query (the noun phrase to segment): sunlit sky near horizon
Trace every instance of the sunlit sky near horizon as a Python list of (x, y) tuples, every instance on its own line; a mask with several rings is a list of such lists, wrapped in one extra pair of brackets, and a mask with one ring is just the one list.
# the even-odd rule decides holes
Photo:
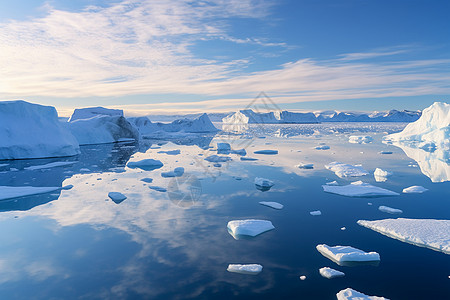
[(122, 108), (132, 114), (145, 114), (234, 111), (245, 107), (259, 92), (264, 91), (283, 110), (357, 110), (422, 109), (437, 101), (450, 102), (450, 1), (400, 0), (280, 0), (213, 0), (209, 1), (155, 0), (50, 0), (0, 1), (0, 100), (23, 99), (32, 102), (55, 106), (62, 116), (70, 114), (74, 107), (99, 106)]

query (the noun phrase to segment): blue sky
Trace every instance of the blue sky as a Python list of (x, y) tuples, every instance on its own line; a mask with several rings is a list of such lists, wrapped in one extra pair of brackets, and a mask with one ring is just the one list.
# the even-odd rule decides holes
[(132, 114), (213, 111), (232, 111), (243, 108), (261, 91), (266, 92), (279, 107), (291, 110), (322, 110), (326, 109), (355, 110), (423, 109), (435, 101), (449, 102), (450, 88), (450, 1), (380, 0), (277, 0), (213, 0), (209, 1), (157, 0), (95, 0), (63, 1), (19, 0), (0, 2), (0, 100), (24, 99), (33, 102), (56, 106), (62, 116), (69, 114), (74, 107), (94, 106), (120, 107)]

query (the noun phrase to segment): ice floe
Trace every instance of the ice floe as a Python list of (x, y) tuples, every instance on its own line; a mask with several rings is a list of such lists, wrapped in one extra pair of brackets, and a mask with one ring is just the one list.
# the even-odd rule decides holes
[(217, 151), (220, 152), (227, 152), (231, 151), (231, 147), (229, 143), (221, 142), (223, 143), (217, 143)]
[(349, 138), (349, 142), (351, 143), (355, 143), (362, 144), (371, 143), (373, 140), (374, 139), (370, 136), (350, 136)]
[(387, 178), (393, 175), (393, 173), (388, 171), (383, 170), (379, 168), (376, 168), (374, 172), (374, 177), (377, 182), (383, 182), (387, 181)]
[(184, 173), (184, 168), (182, 167), (178, 167), (173, 170), (174, 171), (162, 172), (161, 175), (163, 177), (179, 177), (183, 175)]
[(144, 160), (134, 161), (130, 161), (127, 163), (127, 167), (132, 168), (139, 168), (143, 170), (149, 171), (157, 169), (162, 167), (163, 165), (163, 163), (161, 161), (153, 159), (142, 159)]
[(22, 186), (0, 186), (0, 200), (10, 199), (29, 196), (48, 193), (60, 190), (63, 188), (59, 187), (44, 187)]
[(284, 207), (283, 205), (277, 202), (269, 202), (261, 201), (263, 202), (259, 202), (259, 204), (270, 207), (276, 209), (280, 210), (281, 209)]
[(266, 149), (268, 150), (258, 150), (253, 152), (256, 154), (261, 154), (270, 155), (274, 155), (278, 154), (278, 150), (272, 150)]
[(318, 145), (320, 146), (316, 146), (315, 149), (318, 150), (326, 150), (330, 149), (330, 147), (326, 145)]
[(123, 194), (119, 192), (109, 192), (108, 195), (108, 197), (112, 199), (112, 201), (116, 203), (117, 204), (119, 204), (124, 201), (124, 200), (128, 198)]
[(325, 168), (334, 172), (337, 176), (342, 178), (347, 177), (354, 177), (367, 175), (368, 173), (362, 166), (354, 165), (347, 164), (338, 162), (333, 162), (326, 165), (325, 164)]
[(339, 185), (337, 181), (333, 181), (331, 182), (327, 182), (326, 185), (334, 186), (338, 186)]
[(320, 268), (319, 271), (320, 275), (325, 278), (330, 279), (338, 277), (341, 277), (345, 276), (345, 273), (339, 271), (331, 268), (329, 267), (322, 267), (324, 268)]
[(178, 155), (182, 152), (178, 149), (174, 150), (165, 150), (167, 151), (163, 150), (156, 152), (158, 153), (164, 153), (168, 155)]
[(55, 162), (42, 165), (37, 165), (23, 168), (26, 170), (37, 170), (50, 168), (64, 166), (69, 166), (74, 164), (78, 162), (75, 161), (71, 161), (67, 162)]
[(250, 157), (244, 156), (243, 156), (239, 158), (241, 159), (239, 160), (244, 161), (255, 161), (259, 159)]
[(403, 193), (422, 193), (427, 191), (429, 190), (421, 186), (411, 186), (402, 190)]
[(60, 157), (76, 155), (80, 153), (79, 147), (79, 143), (63, 123), (58, 120), (58, 116), (55, 108), (50, 106), (44, 106), (23, 101), (0, 101), (0, 160), (5, 159), (22, 159), (52, 157)]
[(300, 280), (304, 281), (304, 279), (305, 281), (307, 277), (305, 275), (301, 275), (300, 277), (299, 275)]
[(264, 191), (266, 191), (270, 189), (274, 184), (274, 182), (268, 179), (257, 177), (256, 177), (254, 181), (254, 183), (257, 189)]
[(207, 157), (206, 156), (205, 160), (211, 162), (225, 162), (233, 160), (231, 158), (227, 156), (212, 155)]
[(315, 210), (317, 211), (312, 211), (311, 210), (310, 215), (314, 216), (318, 216), (322, 214), (320, 210)]
[(153, 181), (153, 179), (151, 178), (146, 177), (148, 178), (142, 178), (141, 181), (148, 183), (152, 183)]
[(356, 262), (371, 262), (380, 261), (380, 255), (376, 252), (366, 252), (362, 250), (349, 246), (329, 246), (325, 244), (320, 244), (315, 247), (322, 255), (339, 264), (341, 263)]
[(243, 264), (245, 265), (239, 264), (229, 264), (227, 268), (228, 273), (229, 272), (243, 274), (255, 275), (259, 274), (262, 270), (263, 269), (262, 265), (258, 264)]
[(151, 189), (159, 192), (167, 192), (167, 189), (163, 187), (155, 186), (147, 186)]
[(399, 209), (392, 208), (387, 206), (379, 206), (378, 209), (383, 212), (385, 212), (391, 214), (399, 214), (403, 213), (403, 211)]
[(238, 238), (248, 236), (250, 237), (254, 237), (265, 232), (275, 229), (271, 221), (265, 220), (249, 219), (247, 220), (237, 220), (229, 221), (227, 225), (229, 232), (235, 239), (240, 239)]
[(337, 298), (337, 300), (390, 300), (388, 299), (383, 297), (373, 296), (369, 296), (357, 291), (350, 288), (345, 288), (347, 289), (342, 290), (336, 294)]
[(393, 154), (393, 152), (391, 151), (380, 151), (379, 154)]
[(363, 220), (356, 222), (360, 225), (368, 228), (395, 239), (418, 246), (429, 248), (438, 251), (450, 254), (450, 220), (424, 219), (414, 219), (399, 218), (395, 219), (387, 219), (371, 221)]
[(370, 184), (360, 181), (356, 181), (348, 185), (342, 186), (322, 185), (324, 191), (330, 193), (351, 197), (371, 197), (392, 196), (396, 196), (400, 194), (389, 190), (374, 186)]
[(296, 165), (297, 168), (304, 169), (313, 169), (314, 167), (315, 166), (311, 163), (298, 163), (300, 164)]

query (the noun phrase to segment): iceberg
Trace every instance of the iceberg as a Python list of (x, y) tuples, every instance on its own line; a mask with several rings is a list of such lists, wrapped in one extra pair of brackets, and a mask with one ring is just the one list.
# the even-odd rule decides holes
[(259, 204), (273, 208), (279, 210), (283, 208), (284, 206), (281, 204), (277, 202), (267, 202), (261, 201), (263, 202), (259, 202)]
[(362, 293), (357, 291), (350, 288), (345, 288), (347, 289), (342, 290), (336, 294), (337, 298), (337, 300), (390, 300), (388, 299), (383, 297), (373, 296), (368, 296)]
[(439, 148), (450, 149), (450, 104), (439, 102), (435, 102), (429, 107), (423, 110), (421, 117), (416, 121), (407, 125), (403, 131), (385, 136), (385, 139), (391, 141), (397, 141), (401, 143), (427, 142), (429, 146), (431, 144)]
[(266, 191), (270, 190), (270, 189), (274, 184), (274, 182), (268, 179), (257, 177), (256, 177), (254, 181), (256, 188), (262, 191)]
[(372, 197), (391, 196), (395, 196), (399, 195), (398, 193), (385, 189), (368, 184), (361, 181), (357, 181), (345, 186), (322, 185), (324, 191), (330, 193), (351, 197)]
[(59, 187), (44, 187), (22, 186), (0, 186), (0, 200), (4, 200), (35, 195), (48, 193), (61, 190), (63, 188)]
[(385, 212), (391, 214), (399, 214), (403, 213), (403, 211), (399, 209), (392, 208), (387, 206), (379, 206), (379, 208), (378, 209), (383, 212)]
[(262, 271), (263, 267), (259, 264), (244, 264), (246, 265), (238, 264), (229, 264), (227, 270), (229, 272), (244, 274), (256, 275), (260, 273)]
[(322, 214), (320, 210), (315, 210), (317, 211), (312, 211), (311, 210), (310, 215), (315, 216), (320, 216)]
[(396, 219), (387, 219), (371, 221), (363, 220), (356, 221), (358, 224), (387, 236), (404, 242), (442, 252), (450, 255), (450, 220), (424, 219), (414, 219), (398, 218)]
[(380, 261), (380, 255), (376, 252), (366, 252), (362, 250), (349, 246), (335, 246), (331, 247), (325, 244), (320, 244), (316, 246), (317, 250), (324, 256), (338, 264), (352, 262), (373, 262)]
[(127, 163), (127, 167), (132, 168), (139, 168), (143, 170), (150, 171), (160, 168), (164, 165), (163, 164), (161, 161), (152, 159), (145, 159), (137, 161), (132, 161)]
[(81, 119), (89, 119), (93, 117), (95, 117), (99, 115), (112, 116), (123, 116), (123, 110), (117, 109), (110, 109), (102, 107), (91, 107), (87, 108), (75, 109), (73, 113), (69, 119), (68, 122), (70, 122)]
[(411, 186), (402, 190), (403, 193), (422, 193), (427, 191), (429, 190), (421, 186)]
[(65, 166), (69, 166), (77, 163), (77, 161), (71, 161), (67, 162), (55, 162), (42, 165), (39, 165), (27, 167), (23, 168), (26, 170), (36, 170), (52, 168), (56, 167)]
[(54, 157), (74, 156), (80, 153), (79, 147), (79, 143), (63, 123), (58, 120), (58, 116), (55, 108), (50, 106), (45, 106), (34, 104), (18, 100), (20, 101), (0, 101), (0, 160), (9, 159), (24, 159)]
[(322, 267), (324, 268), (320, 268), (319, 271), (320, 275), (325, 278), (330, 279), (338, 277), (342, 277), (345, 276), (345, 273), (341, 272), (331, 268), (327, 267)]
[(77, 119), (70, 122), (68, 124), (69, 129), (81, 145), (112, 143), (123, 141), (125, 140), (123, 139), (139, 141), (139, 132), (122, 116), (116, 116), (98, 115), (88, 119)]
[(247, 220), (237, 220), (229, 221), (227, 225), (229, 232), (235, 239), (240, 239), (238, 238), (248, 236), (250, 237), (254, 237), (265, 232), (275, 229), (271, 221), (265, 220), (249, 219)]
[(128, 198), (120, 192), (109, 192), (108, 195), (108, 197), (112, 199), (116, 204), (119, 204), (124, 201), (124, 200)]
[(393, 173), (388, 171), (383, 170), (379, 168), (376, 168), (374, 172), (374, 177), (377, 182), (383, 182), (387, 181), (387, 177), (389, 177), (393, 175)]
[(349, 138), (349, 142), (352, 143), (364, 144), (371, 143), (373, 140), (374, 139), (370, 136), (350, 136)]
[(265, 113), (261, 113), (255, 112), (249, 109), (241, 110), (235, 113), (231, 114), (221, 120), (226, 124), (237, 124), (241, 125), (246, 124), (305, 124), (318, 123), (316, 116), (312, 113), (300, 113), (285, 111), (278, 111)]
[(368, 172), (362, 168), (362, 166), (351, 165), (338, 162), (333, 162), (326, 165), (325, 164), (325, 168), (334, 172), (337, 176), (341, 178), (348, 177), (352, 177), (363, 176), (368, 174)]
[(274, 155), (278, 154), (278, 150), (258, 150), (253, 152), (256, 154), (272, 155)]

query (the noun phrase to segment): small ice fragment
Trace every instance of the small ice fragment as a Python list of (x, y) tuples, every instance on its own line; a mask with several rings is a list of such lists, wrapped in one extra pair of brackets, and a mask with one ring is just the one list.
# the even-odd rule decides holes
[(303, 281), (306, 280), (306, 276), (304, 275), (302, 275), (298, 278), (301, 278), (299, 279)]
[(429, 190), (421, 186), (412, 186), (407, 188), (406, 188), (401, 192), (406, 193), (422, 193), (427, 191)]
[(374, 172), (374, 177), (377, 182), (383, 182), (387, 181), (387, 177), (392, 176), (393, 174), (392, 172), (386, 171), (379, 168), (376, 168)]
[(365, 252), (359, 249), (349, 246), (333, 246), (331, 247), (325, 244), (320, 244), (315, 247), (322, 255), (337, 263), (354, 262), (366, 262), (379, 261), (381, 256), (376, 252)]
[(326, 150), (330, 149), (330, 147), (326, 145), (323, 145), (315, 147), (316, 150)]
[(274, 184), (274, 182), (268, 179), (256, 177), (254, 181), (256, 188), (262, 191), (266, 191), (270, 190), (270, 189)]
[(261, 201), (263, 202), (259, 202), (260, 204), (276, 209), (280, 210), (281, 209), (284, 207), (283, 205), (277, 202), (267, 202)]
[(258, 150), (253, 152), (256, 154), (261, 154), (270, 155), (274, 155), (278, 154), (278, 150)]
[(315, 166), (311, 163), (301, 163), (296, 166), (297, 167), (301, 169), (313, 169), (314, 167)]
[(345, 273), (339, 271), (328, 267), (322, 267), (324, 268), (320, 268), (319, 271), (320, 275), (325, 278), (330, 279), (338, 277), (342, 277), (345, 276)]
[(383, 154), (393, 154), (393, 152), (391, 151), (381, 151), (378, 153)]
[(163, 150), (156, 152), (159, 153), (164, 153), (168, 155), (177, 155), (181, 153), (182, 152), (178, 149), (174, 150), (166, 150), (168, 151)]
[(160, 192), (166, 192), (167, 190), (167, 189), (162, 187), (156, 186), (149, 186), (150, 189)]
[(326, 185), (333, 186), (338, 186), (339, 185), (337, 181), (333, 181), (331, 182), (327, 182)]
[(233, 160), (230, 157), (226, 156), (211, 155), (211, 156), (206, 157), (205, 160), (211, 162), (225, 162)]
[(325, 192), (351, 197), (373, 197), (390, 196), (394, 196), (399, 195), (398, 193), (385, 189), (368, 184), (361, 181), (357, 181), (345, 186), (338, 186), (322, 185), (322, 187)]
[(218, 152), (223, 151), (230, 151), (231, 149), (231, 147), (229, 143), (221, 142), (223, 143), (217, 143), (217, 150)]
[(344, 231), (345, 229), (346, 231), (346, 227), (341, 227), (340, 230)]
[(142, 159), (144, 160), (129, 162), (127, 163), (127, 167), (132, 168), (139, 168), (143, 170), (150, 171), (160, 168), (164, 165), (163, 164), (161, 161), (152, 159)]
[(242, 178), (238, 176), (237, 176), (232, 177), (236, 180), (240, 181), (241, 179), (242, 181)]
[(87, 168), (82, 168), (78, 171), (83, 172), (90, 172), (91, 170)]
[(310, 215), (314, 216), (318, 216), (322, 214), (320, 210), (315, 210), (317, 211), (312, 211), (311, 210)]
[(147, 178), (142, 178), (141, 181), (148, 183), (152, 183), (153, 179), (151, 178), (145, 177)]
[(247, 264), (243, 265), (239, 264), (229, 264), (227, 270), (229, 272), (237, 273), (242, 274), (246, 274), (255, 275), (259, 274), (262, 270), (263, 267), (259, 264)]
[(255, 161), (259, 159), (250, 157), (244, 156), (243, 156), (239, 158), (241, 159), (239, 160), (244, 161)]
[(121, 193), (119, 192), (109, 192), (108, 195), (108, 197), (112, 199), (116, 204), (118, 204), (124, 201), (127, 197)]
[(373, 138), (369, 136), (350, 136), (349, 138), (349, 142), (351, 143), (355, 143), (362, 144), (371, 143), (373, 140)]
[(235, 239), (239, 239), (240, 236), (247, 236), (254, 237), (267, 231), (269, 231), (275, 228), (271, 222), (272, 221), (264, 220), (249, 219), (247, 220), (237, 220), (229, 221), (227, 225), (229, 232)]
[(368, 205), (370, 206), (374, 205), (370, 202), (368, 202)]
[(213, 166), (216, 167), (220, 167), (223, 166), (219, 163), (214, 163)]
[(333, 162), (326, 165), (325, 164), (325, 168), (334, 172), (337, 176), (341, 178), (346, 177), (354, 177), (366, 175), (369, 173), (359, 165), (353, 165), (337, 162)]
[(399, 214), (403, 213), (403, 211), (399, 209), (392, 208), (387, 206), (379, 206), (379, 208), (378, 209), (383, 212), (385, 212), (391, 214)]
[(388, 299), (383, 297), (373, 296), (368, 296), (362, 293), (357, 291), (350, 288), (349, 288), (342, 290), (336, 294), (337, 298), (337, 300), (390, 300)]
[(245, 156), (247, 153), (245, 149), (240, 149), (236, 150), (231, 150), (230, 153), (235, 154), (242, 156)]

